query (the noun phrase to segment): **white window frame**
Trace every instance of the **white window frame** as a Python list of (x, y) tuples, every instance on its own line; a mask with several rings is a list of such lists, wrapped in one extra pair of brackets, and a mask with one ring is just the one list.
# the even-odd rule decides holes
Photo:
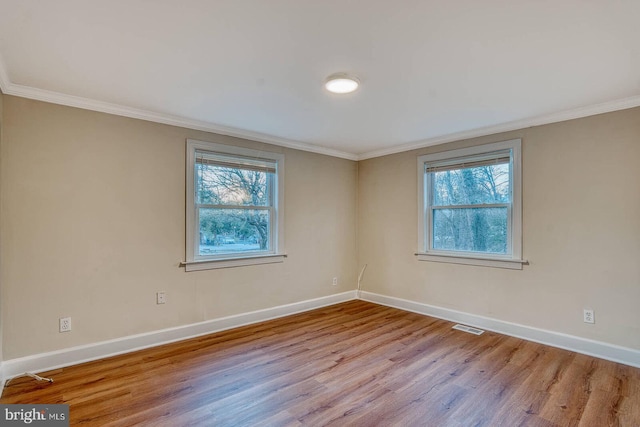
[[(217, 143), (188, 139), (186, 150), (186, 261), (181, 263), (187, 271), (191, 271), (283, 262), (286, 255), (284, 251), (284, 154), (257, 150)], [(204, 256), (199, 255), (199, 231), (198, 211), (196, 207), (197, 196), (195, 183), (196, 177), (196, 151), (215, 154), (265, 160), (271, 161), (276, 163), (275, 185), (270, 189), (273, 193), (273, 205), (270, 211), (270, 249), (266, 251), (261, 251), (249, 253), (233, 253)]]
[[(418, 250), (416, 255), (420, 261), (430, 261), (514, 269), (522, 269), (522, 265), (527, 263), (522, 257), (522, 181), (521, 158), (521, 138), (506, 141), (420, 156), (417, 159), (418, 197)], [(508, 231), (507, 254), (495, 254), (474, 252), (443, 250), (432, 249), (432, 235), (431, 192), (430, 174), (426, 172), (426, 165), (436, 162), (441, 164), (448, 161), (454, 164), (463, 162), (465, 157), (476, 157), (506, 150), (510, 150), (511, 190), (511, 202), (508, 206), (507, 223)]]

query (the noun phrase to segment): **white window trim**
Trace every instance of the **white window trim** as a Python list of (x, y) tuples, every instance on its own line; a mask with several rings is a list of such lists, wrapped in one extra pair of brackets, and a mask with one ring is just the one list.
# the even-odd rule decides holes
[[(192, 271), (283, 262), (286, 255), (284, 248), (284, 154), (257, 150), (217, 143), (187, 139), (186, 156), (186, 261), (179, 263), (185, 267), (185, 271)], [(273, 246), (270, 251), (234, 254), (226, 256), (204, 257), (198, 256), (196, 232), (198, 228), (195, 204), (195, 167), (197, 150), (223, 154), (242, 156), (269, 160), (277, 162), (277, 183), (274, 196), (274, 207), (275, 219), (272, 224), (271, 234), (273, 241)]]
[[(506, 141), (420, 156), (417, 159), (418, 205), (418, 250), (416, 255), (419, 261), (430, 261), (513, 269), (522, 269), (522, 265), (529, 263), (522, 259), (522, 181), (521, 158), (521, 138)], [(507, 149), (512, 150), (512, 196), (511, 213), (508, 218), (511, 222), (511, 239), (507, 244), (511, 249), (511, 253), (507, 255), (472, 253), (441, 251), (430, 249), (430, 242), (428, 218), (427, 212), (428, 206), (425, 189), (426, 185), (425, 163), (483, 154)]]

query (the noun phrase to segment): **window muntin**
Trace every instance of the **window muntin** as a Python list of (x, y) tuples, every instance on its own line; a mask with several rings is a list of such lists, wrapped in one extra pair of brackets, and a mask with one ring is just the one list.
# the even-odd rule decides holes
[(447, 257), (505, 260), (520, 260), (521, 253), (520, 139), (418, 157), (419, 179), (420, 219), (419, 223), (421, 246), (418, 253), (425, 260), (431, 255), (434, 260), (441, 261)]
[(430, 232), (430, 249), (449, 251), (459, 251), (504, 254), (508, 253), (508, 220), (511, 202), (510, 152), (498, 152), (480, 159), (474, 158), (459, 159), (457, 163), (441, 165), (437, 162), (424, 164), (427, 177), (427, 190), (430, 195), (430, 210), (429, 214)]
[(196, 212), (199, 231), (197, 257), (210, 257), (238, 253), (264, 252), (271, 253), (273, 246), (271, 239), (272, 235), (270, 218), (274, 215), (273, 194), (273, 184), (276, 177), (276, 163), (271, 161), (247, 162), (248, 159), (236, 158), (197, 150), (195, 174), (196, 188)]
[(271, 206), (273, 199), (272, 194), (269, 190), (273, 187), (272, 182), (276, 172), (276, 161), (257, 161), (247, 162), (248, 159), (236, 158), (196, 150), (196, 181), (197, 201), (202, 204), (258, 206)]
[[(284, 160), (283, 155), (211, 143), (189, 140), (187, 146), (188, 181), (187, 188), (187, 270), (190, 263), (248, 259), (279, 255), (278, 250), (282, 248), (282, 171)], [(266, 262), (235, 263), (231, 266)], [(218, 267), (212, 265), (210, 269), (230, 265), (222, 262)]]

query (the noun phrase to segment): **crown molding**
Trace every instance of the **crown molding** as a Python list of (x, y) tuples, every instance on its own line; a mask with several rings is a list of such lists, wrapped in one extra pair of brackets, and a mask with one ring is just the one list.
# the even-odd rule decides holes
[(398, 153), (456, 141), (484, 136), (521, 129), (591, 116), (616, 111), (632, 108), (640, 106), (640, 95), (593, 105), (573, 109), (541, 116), (508, 122), (491, 126), (474, 129), (436, 137), (383, 149), (362, 153), (358, 157), (359, 161)]
[(356, 161), (364, 160), (461, 140), (479, 137), (591, 116), (640, 106), (640, 95), (530, 118), (503, 123), (435, 137), (358, 154), (332, 149), (266, 134), (216, 124), (187, 118), (109, 103), (11, 83), (4, 62), (0, 55), (0, 89), (4, 94), (126, 117), (240, 138), (271, 144), (278, 146)]
[(208, 122), (189, 119), (182, 117), (114, 104), (32, 87), (14, 84), (10, 82), (0, 57), (0, 88), (4, 94), (99, 112), (164, 124), (241, 138), (314, 153), (356, 161), (359, 157), (355, 154), (260, 133), (216, 124)]

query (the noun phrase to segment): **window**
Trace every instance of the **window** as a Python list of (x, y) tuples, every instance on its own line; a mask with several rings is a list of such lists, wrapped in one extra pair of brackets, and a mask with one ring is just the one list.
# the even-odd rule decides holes
[(419, 216), (419, 241), (421, 246), (417, 254), (420, 260), (458, 263), (518, 269), (522, 269), (521, 250), (521, 183), (520, 158), (521, 140), (514, 140), (422, 156), (418, 158)]
[(186, 271), (278, 262), (283, 261), (283, 178), (284, 158), (282, 154), (266, 152), (207, 142), (187, 140), (187, 260), (184, 264)]

